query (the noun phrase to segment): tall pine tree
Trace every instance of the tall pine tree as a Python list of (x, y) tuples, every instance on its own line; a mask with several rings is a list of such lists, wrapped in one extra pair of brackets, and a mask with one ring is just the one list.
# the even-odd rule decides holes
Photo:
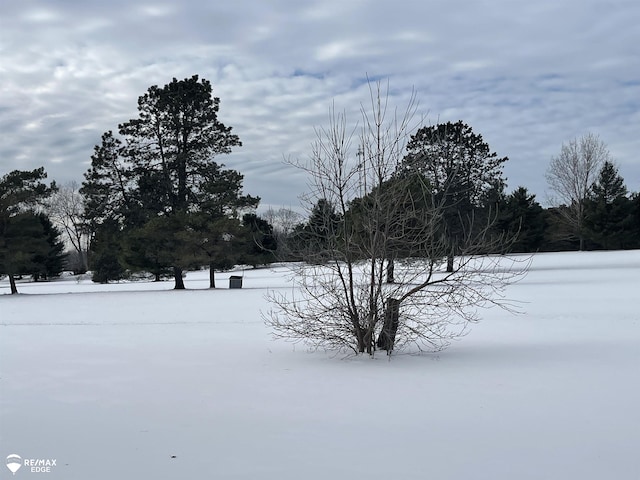
[[(110, 131), (105, 134), (92, 159), (92, 166), (85, 176), (83, 192), (87, 199), (86, 209), (89, 221), (98, 224), (108, 218), (116, 219), (128, 241), (130, 251), (138, 251), (136, 255), (127, 255), (131, 266), (138, 268), (148, 268), (150, 245), (154, 246), (153, 258), (162, 264), (157, 267), (172, 268), (177, 290), (185, 287), (182, 281), (183, 271), (195, 263), (204, 238), (212, 238), (212, 228), (220, 224), (215, 218), (238, 216), (240, 210), (257, 206), (259, 198), (241, 195), (242, 175), (215, 162), (214, 157), (231, 152), (232, 148), (242, 145), (239, 138), (226, 126), (218, 120), (219, 98), (213, 96), (210, 82), (195, 76), (180, 81), (176, 79), (163, 87), (152, 86), (138, 100), (138, 117), (119, 125), (120, 138), (116, 139)], [(196, 217), (205, 214), (211, 216), (212, 222), (208, 225)], [(219, 230), (218, 235), (226, 234)]]
[(451, 252), (448, 258), (447, 271), (453, 271), (453, 258), (464, 238), (471, 234), (472, 225), (480, 226), (478, 218), (495, 216), (495, 211), (491, 211), (504, 188), (502, 169), (509, 157), (500, 157), (492, 151), (480, 134), (476, 134), (469, 125), (460, 121), (422, 127), (413, 135), (407, 146), (407, 154), (403, 161), (403, 168), (418, 172), (424, 176), (435, 198), (435, 203), (444, 208), (444, 227), (451, 246)]
[(632, 204), (627, 195), (628, 191), (624, 183), (624, 179), (619, 175), (618, 170), (612, 162), (606, 160), (599, 172), (597, 180), (591, 186), (589, 195), (585, 202), (585, 219), (584, 223), (588, 238), (604, 249), (615, 249), (630, 248), (633, 239), (631, 235), (632, 211)]

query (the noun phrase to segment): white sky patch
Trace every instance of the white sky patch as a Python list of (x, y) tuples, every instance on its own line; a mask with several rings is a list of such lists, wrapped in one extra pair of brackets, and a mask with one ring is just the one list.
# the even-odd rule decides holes
[(175, 11), (175, 7), (165, 4), (146, 4), (146, 5), (137, 6), (137, 10), (142, 14), (149, 17), (166, 17), (170, 15)]
[(355, 43), (350, 41), (334, 41), (318, 47), (316, 58), (320, 61), (327, 61), (356, 55), (357, 51)]
[(45, 8), (29, 9), (23, 14), (23, 18), (28, 22), (38, 24), (42, 24), (49, 23), (61, 20), (62, 16), (57, 12), (51, 9)]
[(24, 125), (24, 129), (27, 130), (36, 130), (40, 128), (42, 124), (42, 121), (40, 120), (36, 120), (38, 121), (33, 121), (28, 123)]
[(457, 62), (452, 64), (452, 70), (455, 72), (470, 72), (482, 70), (488, 68), (491, 64), (491, 62), (487, 60), (477, 60), (473, 61), (465, 61)]

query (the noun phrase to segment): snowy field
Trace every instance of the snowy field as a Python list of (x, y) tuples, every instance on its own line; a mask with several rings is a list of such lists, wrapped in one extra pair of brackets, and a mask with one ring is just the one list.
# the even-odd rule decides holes
[(519, 317), (494, 308), (482, 313), (483, 320), (450, 349), (434, 354), (348, 358), (272, 340), (259, 312), (268, 308), (263, 296), (268, 288), (288, 288), (283, 269), (246, 270), (243, 289), (228, 290), (229, 273), (217, 275), (219, 290), (207, 290), (207, 271), (187, 275), (187, 291), (172, 291), (172, 282), (98, 285), (69, 278), (49, 283), (20, 283), (20, 296), (10, 296), (7, 280), (0, 283), (0, 459), (15, 453), (26, 459), (56, 459), (50, 473), (36, 474), (24, 466), (14, 475), (2, 464), (0, 479), (91, 480), (138, 479), (473, 479), (640, 480), (640, 252), (536, 254), (528, 276), (508, 289), (508, 297), (524, 302)]

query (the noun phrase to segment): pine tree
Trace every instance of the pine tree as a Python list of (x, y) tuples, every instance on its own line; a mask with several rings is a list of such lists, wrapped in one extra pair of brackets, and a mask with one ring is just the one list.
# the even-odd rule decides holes
[(264, 219), (254, 214), (245, 214), (242, 221), (245, 231), (245, 239), (243, 247), (243, 253), (240, 258), (241, 263), (250, 265), (254, 267), (271, 263), (274, 259), (274, 255), (277, 249), (277, 244), (276, 239), (273, 233), (273, 227)]
[(35, 262), (39, 267), (32, 273), (33, 277), (36, 281), (41, 278), (46, 279), (59, 276), (63, 270), (64, 262), (67, 256), (64, 252), (65, 248), (63, 241), (61, 240), (62, 232), (54, 226), (49, 217), (43, 213), (35, 215), (42, 227), (42, 233), (47, 245), (46, 251), (36, 255)]
[(31, 274), (28, 270), (36, 268), (35, 256), (39, 254), (47, 256), (49, 248), (42, 223), (32, 211), (56, 190), (55, 181), (48, 186), (42, 182), (47, 176), (43, 167), (30, 171), (22, 171), (16, 170), (0, 177), (0, 272), (9, 275), (11, 294), (18, 293), (14, 275)]
[[(201, 247), (213, 234), (212, 230), (221, 218), (238, 218), (242, 210), (256, 207), (260, 198), (241, 195), (242, 175), (215, 162), (215, 156), (230, 153), (233, 147), (241, 146), (240, 139), (218, 120), (219, 98), (213, 96), (210, 82), (195, 76), (179, 81), (175, 79), (164, 87), (152, 86), (138, 100), (138, 117), (118, 125), (121, 139), (116, 139), (110, 131), (103, 135), (102, 144), (95, 149), (91, 169), (86, 173), (82, 191), (87, 199), (86, 211), (89, 223), (98, 225), (109, 217), (119, 224), (122, 239), (127, 239), (127, 262), (131, 267), (147, 269), (152, 262), (156, 273), (167, 268), (172, 269), (177, 289), (184, 289), (183, 270), (196, 263), (200, 250), (202, 262), (207, 253)], [(212, 219), (209, 223), (201, 221), (204, 214)], [(226, 232), (217, 231), (218, 237)]]
[(516, 236), (510, 248), (510, 252), (534, 252), (542, 247), (546, 225), (543, 209), (535, 199), (535, 195), (529, 193), (527, 189), (521, 186), (509, 195), (501, 202), (498, 220), (496, 224), (496, 230), (508, 236)]
[(447, 270), (453, 271), (453, 257), (458, 249), (463, 237), (470, 234), (469, 230), (472, 224), (481, 226), (476, 217), (483, 216), (489, 221), (496, 213), (489, 210), (494, 206), (504, 187), (502, 168), (508, 157), (500, 157), (492, 151), (480, 134), (475, 134), (470, 126), (460, 121), (422, 127), (412, 136), (407, 146), (407, 154), (403, 161), (404, 168), (422, 173), (429, 185), (437, 203), (444, 208), (444, 227), (451, 246)]
[(628, 248), (632, 241), (630, 228), (632, 221), (632, 204), (627, 195), (628, 191), (624, 183), (624, 179), (619, 175), (618, 170), (612, 162), (606, 160), (600, 171), (597, 180), (591, 185), (589, 197), (585, 201), (585, 227), (588, 237), (603, 249), (615, 249)]
[(100, 224), (95, 233), (89, 265), (92, 272), (92, 280), (97, 283), (108, 283), (111, 281), (117, 281), (125, 277), (125, 269), (121, 260), (122, 254), (122, 243), (120, 226), (116, 220), (112, 219), (107, 219)]

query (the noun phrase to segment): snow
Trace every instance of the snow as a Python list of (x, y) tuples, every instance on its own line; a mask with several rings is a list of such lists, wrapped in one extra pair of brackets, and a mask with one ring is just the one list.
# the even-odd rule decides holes
[[(640, 287), (640, 251), (536, 254), (527, 277), (508, 288), (507, 297), (520, 301), (523, 314), (515, 316), (496, 308), (482, 312), (483, 319), (464, 338), (439, 354), (355, 357), (329, 352), (308, 352), (303, 346), (272, 340), (259, 311), (270, 308), (263, 297), (269, 288), (289, 288), (284, 268), (246, 270), (243, 289), (227, 289), (229, 273), (217, 275), (218, 290), (207, 290), (208, 272), (192, 272), (186, 278), (187, 291), (172, 291), (172, 282), (142, 282), (101, 285), (67, 276), (52, 283), (19, 283), (20, 296), (0, 295), (0, 457), (17, 454), (24, 459), (56, 459), (56, 466), (40, 478), (53, 479), (313, 479), (369, 478), (378, 479), (640, 479), (640, 314), (636, 305)], [(0, 478), (34, 478), (25, 466), (14, 476), (1, 465)], [(5, 279), (0, 284), (0, 294), (10, 291)]]

